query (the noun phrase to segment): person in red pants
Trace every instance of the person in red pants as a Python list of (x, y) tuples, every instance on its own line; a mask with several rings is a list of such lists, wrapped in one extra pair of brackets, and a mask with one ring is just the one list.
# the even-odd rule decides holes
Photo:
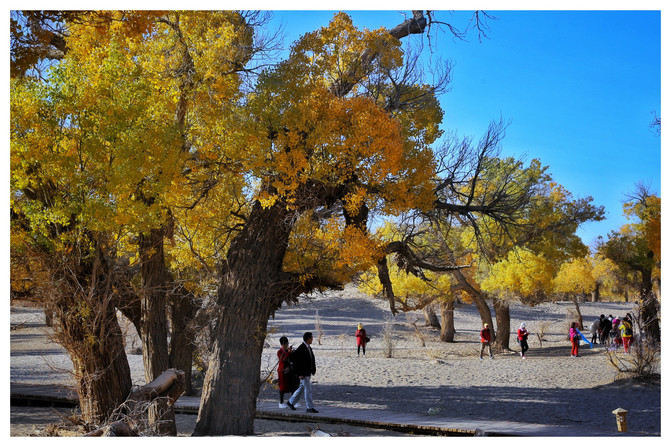
[(578, 334), (577, 323), (572, 321), (569, 331), (569, 335), (571, 343), (571, 357), (579, 357), (579, 351), (580, 335)]
[(622, 340), (625, 353), (629, 353), (630, 346), (633, 334), (632, 325), (630, 320), (627, 317), (623, 318), (619, 327), (620, 333)]

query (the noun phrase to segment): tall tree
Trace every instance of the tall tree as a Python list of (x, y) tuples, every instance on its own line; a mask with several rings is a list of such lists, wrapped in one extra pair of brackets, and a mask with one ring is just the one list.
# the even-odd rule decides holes
[(661, 199), (642, 184), (638, 184), (634, 192), (628, 196), (628, 200), (623, 206), (624, 214), (633, 222), (624, 226), (617, 232), (610, 232), (606, 241), (601, 240), (598, 247), (598, 252), (616, 264), (628, 281), (638, 289), (638, 298), (643, 303), (642, 316), (645, 332), (652, 340), (659, 341), (661, 336), (659, 322), (659, 303), (654, 288), (655, 281), (660, 281), (661, 253)]
[[(227, 254), (217, 298), (213, 349), (204, 388), (195, 435), (230, 434), (252, 434), (256, 398), (260, 385), (258, 375), (268, 318), (284, 302), (294, 300), (301, 294), (317, 288), (341, 285), (380, 256), (376, 244), (366, 229), (369, 207), (376, 206), (384, 213), (393, 213), (413, 207), (424, 208), (431, 203), (432, 154), (428, 147), (438, 135), (437, 125), (441, 115), (430, 87), (403, 83), (403, 54), (397, 39), (386, 30), (358, 31), (347, 14), (335, 14), (329, 26), (303, 36), (293, 47), (288, 60), (262, 75), (253, 96), (246, 105), (247, 118), (243, 125), (250, 131), (240, 150), (247, 154), (243, 159), (250, 176), (259, 179), (260, 189), (241, 230), (232, 240)], [(291, 237), (303, 228), (310, 229), (308, 247), (291, 245), (305, 240)], [(315, 245), (327, 247), (327, 253), (321, 254), (309, 249)]]
[[(56, 28), (68, 44), (43, 77), (19, 76), (12, 80), (12, 180), (13, 216), (21, 220), (31, 234), (45, 234), (44, 228), (54, 227), (45, 237), (58, 241), (66, 230), (101, 236), (103, 241), (114, 241), (115, 250), (109, 252), (129, 261), (139, 261), (142, 284), (132, 303), (117, 303), (119, 309), (131, 313), (142, 339), (148, 382), (169, 367), (166, 309), (168, 291), (175, 301), (191, 295), (173, 283), (164, 256), (164, 238), (173, 236), (177, 211), (191, 208), (220, 183), (221, 172), (212, 148), (220, 146), (227, 136), (212, 137), (210, 123), (228, 112), (222, 107), (236, 95), (242, 79), (235, 75), (254, 52), (248, 17), (235, 12), (212, 13), (208, 12), (179, 13), (109, 11), (55, 14), (66, 20)], [(173, 328), (180, 329), (180, 316), (173, 312)], [(175, 344), (186, 331), (172, 337)], [(28, 23), (37, 23), (28, 11)], [(33, 236), (32, 245), (40, 249), (37, 239)], [(190, 312), (189, 306), (172, 306)], [(190, 243), (173, 237), (171, 242)], [(181, 367), (191, 369), (191, 360)], [(199, 144), (204, 137), (209, 144)]]

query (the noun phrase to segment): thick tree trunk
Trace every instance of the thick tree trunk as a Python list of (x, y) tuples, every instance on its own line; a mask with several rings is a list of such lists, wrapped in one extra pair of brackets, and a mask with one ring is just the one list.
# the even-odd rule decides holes
[(127, 398), (132, 386), (130, 369), (124, 348), (122, 332), (117, 319), (113, 289), (113, 273), (116, 269), (108, 264), (107, 256), (99, 246), (99, 242), (93, 238), (84, 240), (80, 246), (74, 246), (70, 252), (73, 256), (69, 259), (59, 258), (46, 262), (54, 262), (52, 273), (57, 286), (47, 298), (50, 302), (46, 305), (54, 312), (54, 337), (68, 352), (72, 361), (77, 393), (79, 398), (82, 417), (87, 423), (100, 424)]
[(184, 372), (185, 387), (184, 391), (186, 395), (191, 395), (193, 391), (191, 380), (193, 355), (195, 347), (194, 341), (195, 337), (192, 322), (198, 308), (192, 295), (182, 287), (179, 287), (175, 293), (171, 294), (170, 306), (171, 310), (171, 336), (169, 358), (169, 363), (170, 367)]
[[(654, 293), (653, 288), (652, 269), (645, 269), (641, 271), (642, 277), (641, 297), (642, 307), (641, 317), (643, 322), (646, 335), (650, 341), (661, 342), (661, 331), (658, 314), (659, 308), (659, 303)], [(652, 260), (654, 255), (651, 251), (648, 256)]]
[(600, 292), (601, 284), (597, 283), (594, 288), (591, 295), (591, 300), (592, 302), (596, 302), (600, 301)]
[[(469, 295), (472, 298), (481, 317), (483, 324), (487, 323), (492, 330), (491, 335), (492, 342), (495, 342), (497, 337), (497, 332), (493, 330), (494, 327), (490, 309), (486, 302), (484, 297), (480, 291), (474, 288), (460, 270), (456, 270), (451, 272), (450, 272), (459, 284), (458, 288)], [(477, 328), (478, 332), (481, 328)]]
[(124, 348), (122, 333), (116, 318), (116, 311), (112, 305), (102, 307), (98, 318), (83, 319), (69, 309), (59, 309), (59, 321), (69, 341), (62, 343), (70, 355), (73, 365), (82, 418), (89, 423), (100, 424), (111, 414), (114, 409), (126, 399), (130, 392), (132, 385), (130, 369)]
[(510, 351), (509, 343), (510, 335), (510, 317), (509, 304), (506, 300), (494, 299), (493, 303), (496, 314), (497, 336), (493, 344), (493, 348), (495, 352), (501, 352)]
[(282, 300), (290, 291), (283, 288), (291, 285), (283, 281), (282, 265), (291, 228), (286, 219), (288, 212), (285, 205), (277, 204), (265, 209), (256, 203), (243, 230), (232, 242), (223, 271), (217, 302), (217, 323), (214, 333), (213, 347), (203, 389), (200, 409), (194, 435), (198, 436), (239, 435), (253, 435), (253, 427), (260, 382), (261, 356), (270, 314), (280, 307)]
[(448, 300), (440, 300), (441, 327), (440, 340), (444, 342), (454, 342), (455, 329), (454, 320), (454, 314), (455, 302), (453, 298)]
[[(163, 245), (164, 231), (160, 229), (153, 229), (147, 234), (141, 235), (139, 239), (139, 248), (143, 286), (141, 294), (142, 326), (141, 337), (143, 345), (143, 359), (147, 384), (153, 381), (169, 368), (169, 361), (167, 335), (168, 335), (166, 314), (167, 270), (165, 265)], [(163, 434), (176, 436), (175, 414), (173, 409), (163, 402), (159, 402), (149, 408), (149, 424), (156, 424), (161, 421), (160, 426)]]

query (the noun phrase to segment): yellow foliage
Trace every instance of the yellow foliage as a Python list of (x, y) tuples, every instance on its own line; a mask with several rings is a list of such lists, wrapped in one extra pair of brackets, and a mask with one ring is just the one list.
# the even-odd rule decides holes
[(591, 292), (594, 288), (596, 283), (592, 265), (586, 258), (578, 258), (562, 264), (556, 277), (553, 282), (555, 290), (560, 293), (566, 293), (574, 295), (587, 294)]
[(490, 272), (480, 283), (483, 290), (503, 298), (518, 297), (524, 299), (534, 299), (547, 293), (551, 292), (554, 273), (554, 265), (543, 256), (535, 254), (526, 250), (514, 250), (509, 253), (507, 258), (493, 265)]

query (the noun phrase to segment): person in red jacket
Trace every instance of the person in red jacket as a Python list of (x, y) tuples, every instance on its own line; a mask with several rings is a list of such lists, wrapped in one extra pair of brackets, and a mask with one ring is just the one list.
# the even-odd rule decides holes
[(526, 359), (525, 353), (529, 349), (527, 339), (529, 334), (525, 326), (525, 323), (521, 323), (520, 327), (517, 332), (518, 343), (520, 344), (521, 350), (521, 358)]
[(491, 344), (491, 333), (487, 323), (485, 323), (483, 328), (480, 332), (481, 343), (480, 354), (480, 358), (481, 360), (486, 346), (489, 352), (489, 359), (493, 359)]
[(366, 344), (368, 340), (367, 336), (366, 331), (361, 323), (359, 323), (358, 328), (355, 335), (357, 342), (357, 356), (358, 358), (362, 349), (364, 358), (366, 355), (365, 348), (366, 350)]
[(281, 346), (277, 353), (278, 359), (278, 382), (280, 397), (279, 408), (287, 408), (287, 406), (284, 402), (284, 394), (288, 392), (293, 393), (297, 387), (296, 384), (295, 375), (291, 370), (291, 363), (289, 358), (293, 350), (290, 346), (286, 336), (282, 336), (280, 339)]

